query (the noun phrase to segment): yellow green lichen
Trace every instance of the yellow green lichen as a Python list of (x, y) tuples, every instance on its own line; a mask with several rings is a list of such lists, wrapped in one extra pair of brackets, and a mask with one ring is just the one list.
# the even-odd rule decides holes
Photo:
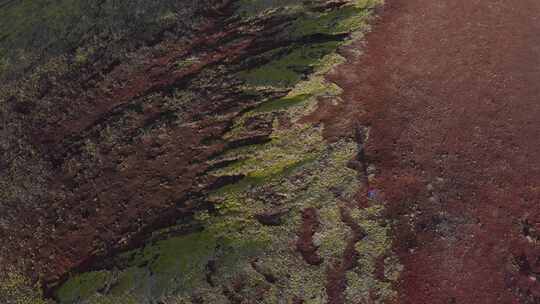
[(38, 284), (32, 283), (32, 281), (21, 273), (13, 269), (7, 269), (0, 274), (0, 302), (4, 304), (48, 304), (49, 302), (43, 299), (41, 291)]
[(375, 277), (375, 265), (379, 260), (384, 258), (384, 270), (386, 279), (396, 281), (402, 268), (397, 258), (391, 251), (390, 227), (384, 223), (381, 217), (384, 206), (374, 202), (373, 206), (363, 209), (355, 209), (350, 213), (354, 220), (363, 228), (366, 233), (366, 237), (360, 242), (356, 243), (355, 249), (358, 255), (358, 267), (347, 273), (347, 280), (348, 286), (346, 290), (347, 298), (351, 301), (365, 301), (370, 299), (376, 303), (385, 303), (396, 296), (396, 292), (393, 288), (392, 283), (385, 281), (381, 281)]

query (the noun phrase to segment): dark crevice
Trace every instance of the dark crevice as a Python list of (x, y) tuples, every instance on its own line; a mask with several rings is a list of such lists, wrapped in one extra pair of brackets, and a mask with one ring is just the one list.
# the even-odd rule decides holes
[(216, 179), (206, 190), (211, 191), (216, 190), (225, 186), (237, 183), (245, 177), (245, 175), (229, 175), (225, 176), (221, 176)]
[(261, 134), (263, 135), (258, 135), (237, 139), (235, 140), (227, 143), (227, 148), (225, 149), (236, 149), (242, 147), (253, 145), (258, 145), (267, 143), (271, 141), (270, 134)]

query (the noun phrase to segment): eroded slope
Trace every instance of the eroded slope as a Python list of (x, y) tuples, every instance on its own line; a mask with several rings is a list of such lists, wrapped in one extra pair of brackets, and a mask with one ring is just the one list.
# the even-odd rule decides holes
[[(3, 23), (2, 28), (16, 27), (29, 36), (46, 35), (46, 43), (22, 36), (3, 35), (4, 78), (10, 81), (2, 87), (2, 148), (7, 156), (3, 160), (1, 238), (7, 241), (0, 254), (6, 273), (4, 295), (29, 294), (22, 273), (42, 283), (48, 296), (61, 303), (352, 303), (359, 301), (385, 302), (395, 297), (392, 286), (401, 267), (389, 250), (388, 228), (382, 219), (382, 205), (375, 200), (362, 208), (369, 169), (362, 159), (362, 141), (368, 130), (358, 125), (338, 134), (327, 135), (315, 109), (338, 105), (340, 88), (325, 80), (324, 74), (344, 59), (334, 52), (341, 44), (365, 31), (376, 1), (251, 1), (167, 2), (157, 5), (117, 1), (84, 4), (67, 11), (62, 1), (38, 7), (30, 2), (5, 2), (9, 19), (36, 10), (52, 16), (46, 20)], [(51, 29), (81, 19), (87, 21), (69, 30), (70, 36)], [(96, 25), (89, 33), (84, 24)]]

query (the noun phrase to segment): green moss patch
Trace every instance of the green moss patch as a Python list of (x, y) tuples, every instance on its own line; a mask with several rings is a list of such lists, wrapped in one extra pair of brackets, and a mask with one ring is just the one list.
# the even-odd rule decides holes
[[(341, 260), (352, 230), (341, 220), (340, 209), (345, 202), (353, 200), (362, 185), (356, 171), (347, 167), (348, 162), (358, 154), (357, 145), (352, 138), (343, 138), (333, 143), (327, 142), (322, 135), (324, 126), (299, 122), (316, 109), (318, 102), (340, 102), (341, 89), (326, 80), (325, 74), (345, 59), (336, 53), (337, 48), (345, 43), (344, 37), (365, 29), (375, 1), (354, 1), (334, 9), (316, 9), (320, 2), (284, 0), (262, 1), (241, 0), (236, 3), (237, 15), (246, 22), (259, 18), (284, 17), (286, 31), (275, 38), (291, 42), (235, 64), (234, 76), (243, 83), (244, 92), (250, 96), (264, 96), (269, 92), (278, 92), (282, 98), (261, 100), (259, 105), (235, 117), (231, 130), (222, 137), (226, 141), (237, 141), (252, 133), (248, 122), (263, 122), (270, 133), (270, 141), (230, 149), (210, 160), (209, 164), (229, 164), (208, 173), (216, 177), (244, 176), (239, 181), (212, 191), (207, 198), (214, 208), (194, 214), (193, 224), (203, 230), (179, 236), (172, 235), (116, 257), (118, 269), (103, 271), (106, 275), (94, 278), (94, 285), (85, 285), (84, 275), (74, 277), (58, 290), (63, 303), (70, 303), (81, 298), (83, 303), (106, 303), (123, 297), (142, 303), (151, 303), (161, 300), (167, 303), (193, 303), (195, 298), (207, 303), (228, 303), (233, 299), (240, 303), (265, 303), (290, 302), (299, 297), (307, 303), (324, 303), (328, 300), (325, 288), (327, 270)], [(373, 289), (385, 300), (393, 296), (392, 284), (378, 280), (374, 274), (376, 260), (384, 256), (390, 256), (388, 230), (380, 219), (382, 206), (353, 212), (352, 217), (366, 230), (367, 238), (355, 245), (360, 257), (358, 266), (347, 273), (347, 299), (351, 301), (367, 301), (366, 295)], [(321, 265), (308, 265), (294, 249), (305, 208), (315, 208), (319, 214), (320, 228), (313, 236), (323, 261)], [(259, 222), (260, 215), (277, 213), (280, 217), (279, 223), (274, 225)], [(396, 278), (400, 267), (395, 259), (388, 259), (390, 277)], [(177, 68), (185, 68), (194, 62), (178, 61)]]
[(75, 50), (73, 58), (76, 64), (85, 63), (97, 48), (108, 44), (127, 45), (132, 41), (148, 41), (165, 28), (177, 23), (182, 17), (183, 13), (188, 13), (189, 7), (172, 0), (145, 1), (141, 0), (109, 0), (101, 1), (79, 0), (44, 0), (40, 1), (26, 0), (0, 2), (0, 77), (4, 73), (15, 73), (38, 62), (43, 62), (61, 54), (71, 53)]
[(73, 303), (91, 296), (97, 292), (105, 288), (111, 277), (111, 273), (104, 271), (99, 271), (95, 272), (89, 272), (78, 275), (67, 281), (58, 291), (57, 295), (60, 303)]
[(309, 93), (301, 95), (290, 97), (286, 97), (275, 100), (273, 100), (263, 103), (252, 111), (255, 113), (274, 112), (286, 110), (291, 107), (298, 105), (310, 97)]
[(265, 249), (265, 243), (254, 239), (245, 239), (230, 237), (214, 229), (171, 238), (148, 245), (140, 249), (124, 253), (117, 258), (125, 265), (123, 269), (104, 271), (90, 272), (75, 276), (68, 280), (57, 292), (58, 303), (105, 303), (112, 300), (125, 298), (129, 301), (120, 303), (129, 303), (133, 300), (144, 303), (174, 294), (181, 295), (195, 288), (208, 285), (207, 278), (209, 261), (214, 263), (216, 273), (231, 278), (242, 266), (249, 257), (255, 256)]

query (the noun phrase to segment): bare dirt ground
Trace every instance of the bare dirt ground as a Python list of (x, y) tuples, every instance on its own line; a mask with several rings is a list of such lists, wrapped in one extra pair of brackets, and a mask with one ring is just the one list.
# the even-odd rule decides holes
[(395, 246), (405, 267), (399, 285), (399, 303), (540, 303), (540, 2), (535, 0), (389, 0), (367, 39), (366, 47), (360, 41), (344, 52), (362, 48), (365, 52), (363, 56), (354, 57), (330, 77), (345, 90), (343, 108), (320, 109), (327, 112), (327, 132), (330, 137), (358, 123), (371, 127), (366, 147), (367, 162), (375, 166), (376, 174), (370, 183), (371, 190), (388, 203), (388, 217), (394, 226)]

